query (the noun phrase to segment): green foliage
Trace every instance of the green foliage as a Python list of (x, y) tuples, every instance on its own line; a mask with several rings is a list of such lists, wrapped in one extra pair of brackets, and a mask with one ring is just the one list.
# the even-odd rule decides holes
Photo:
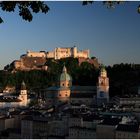
[(115, 8), (116, 5), (124, 3), (123, 1), (103, 1), (103, 4), (108, 8)]
[[(109, 65), (107, 68), (108, 76), (110, 79), (110, 90), (111, 94), (109, 95), (122, 94), (126, 94), (130, 93), (134, 94), (137, 93), (137, 87), (140, 86), (140, 65), (130, 64), (126, 64), (120, 63), (122, 64), (116, 64), (111, 67)], [(135, 87), (135, 91), (134, 89)]]
[[(38, 13), (41, 12), (46, 14), (49, 10), (49, 7), (44, 2), (40, 1), (1, 1), (0, 4), (1, 11), (2, 10), (6, 12), (14, 12), (16, 8), (18, 9), (19, 13), (19, 14), (22, 18), (23, 19), (30, 22), (30, 20), (31, 22), (33, 18), (32, 14), (34, 13)], [(0, 23), (4, 22), (3, 21), (1, 17), (0, 18)]]
[(83, 5), (92, 4), (94, 2), (92, 1), (83, 1), (82, 5), (83, 3)]
[[(67, 68), (68, 73), (71, 75), (73, 82), (72, 80), (73, 85), (87, 85), (95, 86), (98, 80), (99, 73), (99, 69), (95, 69), (94, 65), (87, 63), (89, 62), (84, 62), (79, 65), (78, 60), (77, 58), (66, 58), (64, 59), (57, 60), (51, 59), (47, 60), (46, 64), (49, 68), (48, 67), (48, 71), (40, 71), (34, 70), (26, 72), (27, 71), (19, 71), (15, 73), (12, 73), (4, 71), (0, 71), (0, 84), (1, 88), (3, 88), (7, 85), (16, 86), (16, 88), (20, 88), (22, 80), (23, 81), (24, 80), (27, 86), (27, 88), (32, 90), (36, 89), (45, 88), (50, 86), (55, 85), (58, 83), (64, 64)], [(126, 64), (120, 63), (122, 64), (114, 64), (116, 65), (106, 67), (110, 83), (110, 95), (122, 94), (127, 93), (132, 93), (137, 92), (137, 88), (134, 92), (133, 88), (136, 87), (140, 86), (140, 65), (130, 64)]]
[(31, 102), (29, 104), (30, 107), (37, 105), (38, 103), (37, 99), (33, 99), (35, 100), (31, 100)]
[(140, 4), (137, 9), (137, 12), (140, 13)]
[(1, 17), (0, 18), (0, 23), (4, 22), (3, 21)]
[(72, 76), (74, 86), (75, 84), (82, 85), (91, 85), (95, 84), (96, 79), (97, 81), (98, 72), (94, 67), (93, 65), (88, 63), (89, 62), (84, 62), (79, 65), (78, 60), (77, 58), (66, 58), (55, 61), (57, 60), (51, 59), (47, 60), (46, 65), (48, 66), (48, 70), (46, 71), (35, 70), (29, 71), (18, 71), (15, 73), (8, 72), (4, 71), (1, 71), (0, 76), (0, 82), (4, 89), (5, 85), (16, 86), (16, 88), (20, 88), (21, 82), (24, 80), (26, 84), (28, 89), (41, 88), (49, 87), (50, 86), (55, 85), (58, 83), (60, 75), (62, 71), (64, 65), (64, 63), (67, 68), (68, 73)]
[[(46, 14), (50, 9), (47, 4), (41, 1), (1, 1), (0, 4), (1, 11), (2, 10), (6, 12), (14, 12), (17, 7), (19, 14), (22, 18), (23, 19), (30, 22), (31, 20), (32, 22), (33, 17), (33, 13), (37, 13), (41, 12)], [(103, 1), (103, 4), (108, 8), (113, 8), (117, 5), (125, 2), (123, 1)], [(86, 5), (91, 4), (95, 1), (84, 1), (83, 0), (82, 5)], [(140, 6), (138, 6), (137, 11), (139, 14), (140, 12)], [(2, 24), (3, 20), (0, 16), (0, 24), (1, 22)]]

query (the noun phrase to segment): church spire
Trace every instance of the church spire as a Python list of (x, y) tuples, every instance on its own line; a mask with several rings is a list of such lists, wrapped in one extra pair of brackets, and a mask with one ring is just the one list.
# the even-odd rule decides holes
[(66, 73), (67, 71), (67, 70), (65, 66), (65, 64), (64, 62), (63, 71), (61, 72)]
[(26, 86), (24, 81), (22, 81), (21, 86), (21, 90), (26, 90)]

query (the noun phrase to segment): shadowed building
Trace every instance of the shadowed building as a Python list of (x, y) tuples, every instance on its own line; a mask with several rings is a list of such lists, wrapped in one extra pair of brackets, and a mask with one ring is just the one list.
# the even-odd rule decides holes
[(122, 119), (116, 118), (107, 118), (105, 119), (104, 119), (102, 123), (98, 124), (96, 128), (96, 132), (97, 138), (102, 139), (114, 139), (115, 137), (115, 130), (117, 126), (121, 120)]
[(116, 129), (116, 137), (114, 138), (119, 139), (140, 139), (140, 133), (139, 124), (119, 124)]

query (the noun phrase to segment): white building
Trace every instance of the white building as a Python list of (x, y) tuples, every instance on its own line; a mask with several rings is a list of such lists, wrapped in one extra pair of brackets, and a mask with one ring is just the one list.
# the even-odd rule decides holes
[(12, 95), (2, 96), (0, 99), (0, 108), (11, 107), (24, 107), (28, 106), (28, 104), (30, 100), (28, 99), (26, 86), (24, 82), (24, 80), (21, 85), (20, 93), (19, 96), (10, 96)]
[(46, 57), (46, 55), (45, 51), (35, 52), (28, 50), (26, 56), (29, 57)]

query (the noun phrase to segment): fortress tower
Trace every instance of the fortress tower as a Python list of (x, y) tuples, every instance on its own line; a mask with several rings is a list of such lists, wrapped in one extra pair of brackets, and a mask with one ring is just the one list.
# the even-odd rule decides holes
[(109, 78), (107, 76), (107, 72), (104, 66), (102, 66), (100, 72), (100, 74), (98, 78), (97, 94), (97, 104), (100, 105), (104, 103), (105, 104), (109, 102)]

